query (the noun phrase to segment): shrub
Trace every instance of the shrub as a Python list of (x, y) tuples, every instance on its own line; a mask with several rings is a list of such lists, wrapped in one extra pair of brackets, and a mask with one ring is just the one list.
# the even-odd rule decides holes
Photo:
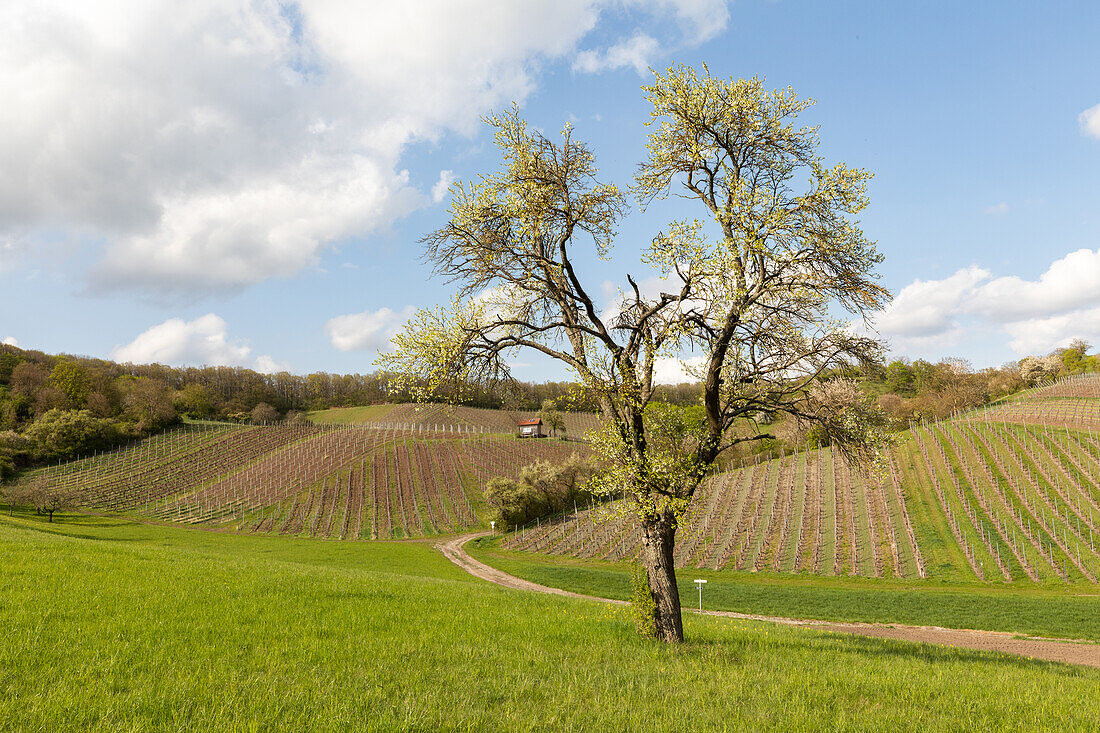
[(18, 469), (29, 464), (33, 457), (33, 443), (14, 431), (0, 431), (0, 482), (12, 475)]
[(25, 431), (24, 436), (33, 443), (35, 456), (38, 460), (65, 460), (86, 455), (93, 452), (114, 447), (129, 436), (112, 420), (97, 417), (88, 410), (73, 411), (51, 410), (36, 421)]
[(656, 638), (657, 634), (656, 621), (656, 608), (645, 568), (639, 564), (632, 566), (631, 577), (631, 587), (630, 610), (638, 633), (645, 637)]
[(490, 480), (486, 487), (486, 500), (493, 510), (492, 517), (501, 529), (507, 530), (526, 523), (539, 517), (573, 508), (573, 504), (588, 500), (592, 496), (583, 488), (594, 472), (594, 465), (574, 454), (558, 466), (543, 460), (522, 468), (517, 478), (497, 477)]

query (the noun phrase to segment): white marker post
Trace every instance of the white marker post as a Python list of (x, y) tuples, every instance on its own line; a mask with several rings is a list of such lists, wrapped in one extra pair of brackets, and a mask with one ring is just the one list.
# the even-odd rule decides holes
[(707, 580), (703, 579), (694, 579), (696, 584), (699, 592), (699, 607), (698, 611), (701, 615), (702, 609), (702, 591), (703, 585), (707, 583)]
[(491, 520), (490, 525), (491, 523), (492, 532), (495, 537), (495, 521), (493, 520)]

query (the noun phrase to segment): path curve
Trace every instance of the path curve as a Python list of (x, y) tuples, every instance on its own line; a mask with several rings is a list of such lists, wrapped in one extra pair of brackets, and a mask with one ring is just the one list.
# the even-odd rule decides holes
[[(955, 629), (932, 626), (912, 626), (896, 624), (847, 623), (739, 613), (730, 611), (704, 610), (705, 615), (770, 622), (813, 629), (871, 637), (928, 643), (978, 650), (1006, 653), (1031, 658), (1100, 668), (1100, 644), (1035, 637), (1024, 637), (1008, 632)], [(467, 553), (464, 546), (468, 541), (491, 534), (487, 531), (458, 536), (435, 546), (452, 562), (473, 576), (509, 588), (591, 600), (622, 606), (628, 602), (576, 593), (546, 586), (516, 577), (478, 561)]]

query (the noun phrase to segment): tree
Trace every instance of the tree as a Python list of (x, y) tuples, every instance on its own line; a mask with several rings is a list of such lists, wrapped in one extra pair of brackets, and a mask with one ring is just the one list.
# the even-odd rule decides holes
[[(529, 128), (515, 110), (488, 117), (504, 162), (501, 170), (452, 187), (451, 220), (423, 240), (436, 273), (459, 285), (451, 305), (418, 312), (394, 339), (395, 350), (378, 360), (400, 386), (421, 392), (461, 391), (509, 379), (506, 357), (523, 348), (543, 353), (569, 366), (598, 404), (605, 426), (592, 438), (606, 468), (589, 484), (592, 491), (625, 498), (643, 529), (643, 559), (653, 610), (652, 633), (667, 641), (682, 641), (683, 632), (673, 559), (677, 520), (722, 452), (740, 443), (772, 439), (770, 429), (755, 422), (759, 415), (785, 414), (808, 425), (818, 425), (834, 448), (859, 459), (871, 456), (885, 439), (880, 412), (857, 390), (818, 386), (819, 376), (845, 364), (881, 358), (880, 343), (855, 333), (833, 315), (843, 310), (860, 317), (884, 305), (889, 295), (872, 273), (881, 258), (852, 217), (865, 208), (868, 173), (838, 165), (827, 169), (817, 155), (817, 130), (795, 127), (795, 117), (811, 103), (788, 90), (766, 91), (760, 80), (722, 80), (680, 66), (658, 74), (645, 91), (652, 108), (649, 159), (637, 168), (635, 194), (644, 207), (672, 189), (701, 204), (709, 222), (673, 222), (648, 245), (642, 259), (662, 276), (665, 288), (651, 295), (628, 274), (629, 289), (612, 309), (601, 309), (576, 269), (574, 256), (585, 246), (606, 257), (627, 202), (620, 188), (597, 180), (593, 153), (565, 127), (558, 143)], [(703, 404), (694, 410), (655, 402), (654, 372), (658, 361), (690, 351), (703, 359), (692, 371), (703, 383)], [(810, 180), (804, 194), (792, 191), (796, 177)]]
[(111, 420), (97, 417), (89, 411), (51, 410), (37, 420), (24, 431), (24, 437), (32, 443), (36, 458), (40, 460), (69, 460), (116, 446), (124, 437), (117, 424)]
[(277, 421), (279, 417), (278, 411), (274, 407), (269, 404), (264, 402), (259, 402), (252, 410), (250, 414), (251, 422), (255, 424), (264, 424), (273, 423)]
[(557, 437), (559, 432), (564, 433), (566, 429), (564, 419), (560, 411), (557, 409), (553, 400), (547, 399), (542, 402), (541, 408), (539, 416), (542, 421), (551, 432), (552, 437)]
[(165, 383), (144, 377), (124, 379), (123, 387), (125, 394), (124, 402), (127, 417), (135, 421), (137, 430), (142, 433), (153, 432), (178, 421), (178, 417), (172, 398), (172, 393)]
[(178, 412), (193, 419), (201, 419), (209, 417), (215, 412), (208, 390), (202, 384), (188, 384), (179, 390), (173, 397), (175, 407)]
[(11, 487), (5, 492), (10, 504), (19, 503), (29, 504), (35, 507), (38, 513), (48, 515), (48, 521), (52, 523), (54, 512), (74, 507), (80, 495), (74, 489), (57, 486), (44, 480), (40, 480), (23, 487)]
[(73, 409), (80, 409), (84, 407), (90, 390), (90, 378), (88, 372), (80, 363), (67, 359), (60, 359), (50, 373), (49, 384), (62, 392), (67, 397), (68, 403)]

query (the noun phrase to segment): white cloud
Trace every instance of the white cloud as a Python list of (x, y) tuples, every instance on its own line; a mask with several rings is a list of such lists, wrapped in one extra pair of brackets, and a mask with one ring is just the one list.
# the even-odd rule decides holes
[(668, 27), (670, 18), (679, 31), (676, 38), (667, 38), (665, 45), (652, 35), (638, 28), (631, 37), (621, 39), (603, 50), (587, 49), (577, 54), (572, 67), (574, 71), (589, 73), (632, 68), (641, 76), (646, 76), (650, 67), (655, 65), (656, 58), (672, 48), (693, 47), (712, 39), (727, 29), (729, 18), (729, 0), (620, 0), (622, 7), (629, 9), (636, 9), (650, 16), (658, 27)]
[(874, 318), (878, 329), (885, 334), (907, 337), (925, 337), (939, 335), (949, 330), (962, 306), (972, 294), (976, 284), (990, 277), (991, 273), (983, 269), (973, 266), (959, 271), (946, 279), (929, 281), (916, 280), (898, 292), (893, 301)]
[(725, 30), (730, 18), (728, 0), (659, 0), (656, 4), (672, 10), (687, 40), (694, 45), (705, 42), (717, 36)]
[(455, 178), (452, 170), (441, 170), (438, 181), (432, 186), (431, 193), (433, 202), (440, 203), (447, 196), (450, 185), (454, 182)]
[(261, 355), (255, 360), (254, 369), (262, 373), (271, 374), (282, 372), (286, 372), (290, 370), (289, 365), (285, 362), (278, 361), (267, 355)]
[(334, 348), (343, 351), (359, 350), (370, 351), (378, 351), (388, 346), (390, 340), (412, 316), (415, 310), (411, 305), (398, 312), (394, 311), (387, 307), (334, 317), (327, 322), (324, 328)]
[(1005, 325), (1005, 330), (1012, 338), (1009, 345), (1015, 353), (1022, 355), (1047, 353), (1055, 348), (1068, 346), (1074, 339), (1081, 338), (1094, 345), (1100, 343), (1100, 306), (1060, 315), (1025, 320)]
[(1008, 213), (1010, 209), (1009, 205), (1005, 202), (1001, 202), (997, 204), (989, 206), (984, 210), (987, 215), (1004, 215)]
[(656, 39), (642, 32), (638, 32), (632, 37), (622, 41), (601, 52), (592, 50), (583, 51), (578, 54), (573, 64), (573, 70), (589, 73), (595, 73), (607, 70), (614, 70), (631, 67), (641, 76), (646, 76), (653, 60), (660, 52), (660, 45)]
[(1094, 340), (1100, 339), (1100, 250), (1081, 249), (1056, 260), (1035, 280), (1025, 280), (1016, 276), (993, 277), (989, 271), (975, 266), (965, 268), (942, 280), (916, 281), (902, 289), (890, 304), (876, 315), (874, 321), (880, 333), (890, 339), (895, 349), (905, 352), (926, 352), (951, 346), (970, 336), (999, 330), (1008, 335), (1010, 348), (1019, 355), (1045, 353), (1078, 337)]
[(1083, 133), (1089, 136), (1100, 139), (1100, 104), (1098, 104), (1080, 113), (1078, 120), (1081, 129)]
[(994, 321), (1014, 321), (1026, 318), (1043, 317), (1067, 312), (1091, 305), (1100, 304), (1100, 250), (1080, 249), (1053, 262), (1037, 281), (1027, 281), (1015, 276), (997, 278), (983, 285), (976, 293), (970, 308)]
[(91, 277), (92, 286), (193, 294), (197, 290), (237, 290), (268, 278), (291, 275), (314, 264), (326, 248), (385, 226), (428, 200), (398, 166), (404, 149), (415, 140), (434, 140), (448, 131), (470, 132), (486, 109), (528, 98), (543, 61), (570, 56), (599, 19), (601, 0), (544, 0), (520, 4), (505, 0), (361, 3), (320, 0), (291, 5), (268, 0), (197, 0), (183, 5), (157, 0), (121, 4), (107, 1), (13, 0), (0, 5), (0, 164), (7, 173), (0, 182), (0, 240), (51, 232), (104, 243), (102, 256)]
[(114, 348), (109, 356), (117, 362), (141, 364), (158, 363), (173, 365), (251, 366), (261, 371), (276, 371), (286, 368), (266, 355), (261, 355), (253, 361), (249, 359), (252, 349), (240, 339), (229, 339), (226, 321), (215, 314), (211, 313), (190, 321), (174, 318), (152, 327), (141, 334), (128, 344)]
[(163, 297), (239, 290), (270, 278), (289, 276), (314, 265), (328, 249), (386, 227), (428, 201), (427, 182), (411, 181), (400, 161), (409, 144), (475, 130), (484, 111), (529, 98), (545, 63), (575, 57), (582, 42), (605, 16), (627, 17), (645, 28), (603, 50), (582, 52), (591, 70), (631, 67), (643, 73), (663, 43), (671, 48), (702, 43), (724, 30), (730, 20), (727, 0), (411, 0), (385, 3), (344, 0), (196, 0), (183, 4), (166, 0), (10, 0), (0, 4), (0, 163), (0, 269), (31, 241), (73, 239), (95, 249), (97, 264), (87, 276), (92, 290), (131, 289)]
[(18, 347), (18, 341), (14, 337), (8, 336), (3, 339), (2, 343), (11, 346)]
[(654, 362), (654, 382), (658, 384), (678, 384), (688, 382), (700, 382), (699, 370), (705, 365), (705, 357), (690, 357), (683, 359), (660, 357)]

